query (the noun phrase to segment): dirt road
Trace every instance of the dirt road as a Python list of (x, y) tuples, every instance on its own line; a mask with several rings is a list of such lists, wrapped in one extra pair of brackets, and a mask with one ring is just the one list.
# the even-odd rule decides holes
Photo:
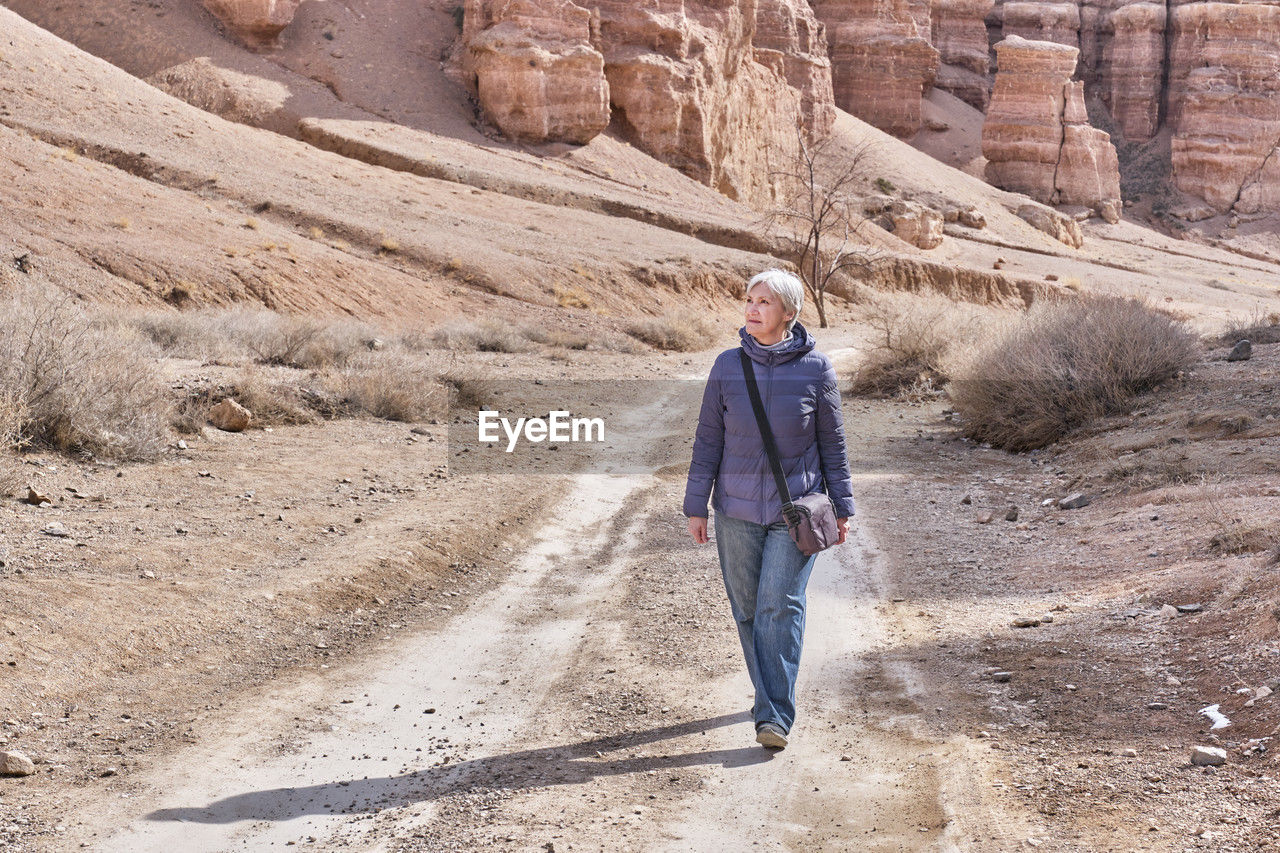
[[(404, 851), (448, 849), (553, 850), (1013, 850), (1036, 830), (985, 801), (987, 767), (967, 736), (938, 734), (924, 719), (948, 698), (927, 672), (881, 663), (881, 653), (914, 638), (883, 604), (892, 571), (874, 543), (875, 519), (860, 517), (850, 542), (821, 556), (812, 582), (797, 723), (790, 748), (775, 755), (755, 745), (749, 716), (750, 692), (711, 546), (690, 546), (678, 508), (699, 384), (677, 384), (673, 397), (631, 412), (618, 434), (636, 436), (626, 451), (643, 461), (621, 473), (585, 472), (496, 588), (456, 610), (443, 630), (386, 643), (360, 660), (277, 692), (250, 697), (219, 713), (214, 736), (136, 775), (129, 794), (67, 816), (66, 848), (111, 851), (218, 851), (280, 848)], [(856, 488), (878, 472), (863, 465)]]

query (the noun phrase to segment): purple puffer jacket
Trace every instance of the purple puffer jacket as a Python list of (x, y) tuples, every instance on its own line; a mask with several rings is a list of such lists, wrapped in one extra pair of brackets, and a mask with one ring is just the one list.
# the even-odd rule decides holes
[[(792, 499), (825, 490), (834, 503), (837, 517), (844, 518), (855, 514), (837, 378), (829, 358), (815, 349), (815, 338), (798, 322), (792, 327), (792, 344), (777, 351), (765, 350), (744, 328), (739, 331), (743, 347), (753, 362), (760, 393), (775, 439)], [(717, 513), (766, 525), (782, 521), (781, 502), (750, 401), (739, 355), (739, 347), (722, 352), (713, 364), (704, 392), (683, 505), (684, 516), (708, 517), (708, 500)]]

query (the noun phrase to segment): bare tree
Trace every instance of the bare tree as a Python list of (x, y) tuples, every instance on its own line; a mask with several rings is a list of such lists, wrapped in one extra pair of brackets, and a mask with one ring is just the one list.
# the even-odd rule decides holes
[(780, 202), (767, 213), (766, 220), (789, 236), (793, 242), (801, 277), (817, 309), (820, 327), (827, 328), (825, 294), (833, 279), (844, 270), (869, 267), (882, 254), (866, 241), (863, 230), (867, 223), (859, 208), (856, 191), (864, 175), (868, 158), (874, 147), (872, 142), (861, 143), (849, 150), (839, 150), (831, 135), (817, 141), (810, 141), (804, 129), (797, 127), (798, 150), (785, 167), (772, 173), (774, 179), (784, 187)]

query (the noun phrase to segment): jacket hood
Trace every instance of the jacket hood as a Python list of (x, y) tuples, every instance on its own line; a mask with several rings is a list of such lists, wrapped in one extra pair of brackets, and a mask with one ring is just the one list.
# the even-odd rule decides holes
[(743, 348), (754, 362), (767, 366), (772, 366), (788, 362), (809, 352), (815, 348), (816, 340), (801, 323), (796, 322), (791, 329), (792, 339), (788, 345), (778, 350), (767, 350), (751, 335), (746, 330), (745, 325), (739, 329), (739, 334)]

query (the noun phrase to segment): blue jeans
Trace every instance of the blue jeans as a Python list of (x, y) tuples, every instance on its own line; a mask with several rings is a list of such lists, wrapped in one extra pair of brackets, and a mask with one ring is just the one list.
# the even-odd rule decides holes
[(795, 718), (795, 687), (803, 642), (806, 600), (805, 590), (817, 555), (805, 557), (794, 543), (784, 522), (767, 526), (714, 513), (714, 530), (720, 563), (733, 617), (736, 621), (747, 667), (755, 691), (754, 718), (757, 725), (770, 721), (789, 733)]

